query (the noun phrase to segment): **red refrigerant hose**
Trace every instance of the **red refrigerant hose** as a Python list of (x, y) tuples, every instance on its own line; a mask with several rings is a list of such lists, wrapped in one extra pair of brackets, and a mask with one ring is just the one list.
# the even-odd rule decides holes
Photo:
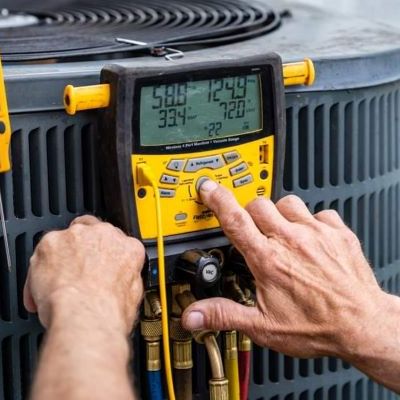
[(239, 372), (240, 394), (240, 400), (248, 400), (249, 385), (250, 377), (251, 348), (251, 341), (245, 334), (239, 333), (239, 349), (238, 354)]

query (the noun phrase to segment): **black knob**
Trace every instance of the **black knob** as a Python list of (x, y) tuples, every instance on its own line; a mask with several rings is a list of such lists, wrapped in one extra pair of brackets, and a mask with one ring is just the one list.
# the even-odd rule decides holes
[(221, 276), (221, 268), (219, 260), (215, 257), (199, 249), (193, 249), (184, 252), (180, 257), (177, 264), (176, 271), (178, 278), (187, 280), (190, 282), (205, 288), (213, 286), (218, 282)]

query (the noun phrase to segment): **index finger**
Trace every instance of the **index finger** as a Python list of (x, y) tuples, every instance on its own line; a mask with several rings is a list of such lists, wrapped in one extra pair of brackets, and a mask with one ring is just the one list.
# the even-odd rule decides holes
[(245, 258), (252, 258), (264, 255), (268, 249), (268, 239), (259, 230), (248, 212), (241, 207), (236, 200), (232, 192), (222, 186), (211, 180), (206, 180), (201, 184), (199, 192), (204, 204), (212, 210), (219, 221), (222, 229), (231, 242)]

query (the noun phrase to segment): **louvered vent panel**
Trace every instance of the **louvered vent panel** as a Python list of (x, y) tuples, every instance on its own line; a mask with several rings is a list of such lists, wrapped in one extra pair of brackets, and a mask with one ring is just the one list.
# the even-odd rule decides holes
[[(314, 213), (329, 208), (336, 209), (361, 240), (365, 251), (383, 288), (392, 293), (400, 294), (400, 202), (400, 103), (400, 82), (377, 88), (333, 92), (323, 96), (317, 93), (307, 93), (287, 95), (287, 144), (284, 177), (284, 194), (295, 193), (305, 200)], [(295, 359), (256, 347), (253, 356), (252, 399), (263, 400), (368, 400), (395, 399), (399, 397), (371, 381), (345, 362), (332, 358), (309, 360)]]
[[(303, 198), (314, 212), (329, 208), (337, 209), (361, 239), (366, 252), (384, 288), (392, 293), (400, 293), (400, 218), (398, 206), (400, 200), (399, 127), (400, 108), (399, 99), (400, 83), (354, 91), (332, 92), (330, 96), (308, 93), (287, 96), (288, 135), (284, 187), (287, 193), (294, 192)], [(3, 194), (14, 270), (9, 274), (5, 266), (4, 246), (0, 244), (0, 400), (26, 399), (34, 365), (37, 360), (37, 349), (42, 340), (42, 331), (36, 319), (27, 314), (22, 304), (22, 291), (29, 259), (36, 244), (44, 232), (66, 226), (77, 215), (89, 212), (101, 213), (96, 137), (95, 114), (84, 113), (74, 118), (67, 118), (62, 112), (13, 115), (14, 134), (12, 140), (13, 172), (0, 176), (0, 188)], [(370, 381), (343, 361), (332, 358), (309, 360), (295, 359), (255, 346), (253, 356), (252, 382), (250, 399), (277, 400), (295, 399), (304, 400), (369, 400), (394, 399), (398, 397)], [(194, 356), (199, 368), (195, 371), (194, 388), (197, 399), (206, 397), (207, 362), (203, 352), (195, 347)], [(140, 366), (136, 365), (136, 370), (139, 376)]]
[(44, 232), (65, 227), (76, 215), (101, 211), (98, 173), (97, 168), (96, 130), (91, 113), (84, 115), (69, 124), (63, 113), (53, 113), (49, 114), (19, 115), (13, 117), (12, 157), (13, 167), (12, 172), (0, 176), (0, 186), (3, 195), (13, 266), (10, 274), (6, 268), (3, 237), (0, 246), (0, 400), (15, 400), (27, 398), (33, 369), (37, 359), (37, 351), (42, 335), (42, 330), (35, 317), (29, 316), (24, 307), (22, 294), (29, 260), (35, 246)]

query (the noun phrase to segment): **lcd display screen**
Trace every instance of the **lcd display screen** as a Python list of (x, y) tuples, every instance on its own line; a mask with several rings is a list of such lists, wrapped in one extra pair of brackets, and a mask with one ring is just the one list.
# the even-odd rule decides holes
[(241, 135), (256, 132), (262, 129), (262, 104), (260, 74), (252, 74), (232, 77), (146, 86), (142, 87), (140, 99), (140, 141), (142, 146), (148, 146), (167, 145), (200, 141)]

